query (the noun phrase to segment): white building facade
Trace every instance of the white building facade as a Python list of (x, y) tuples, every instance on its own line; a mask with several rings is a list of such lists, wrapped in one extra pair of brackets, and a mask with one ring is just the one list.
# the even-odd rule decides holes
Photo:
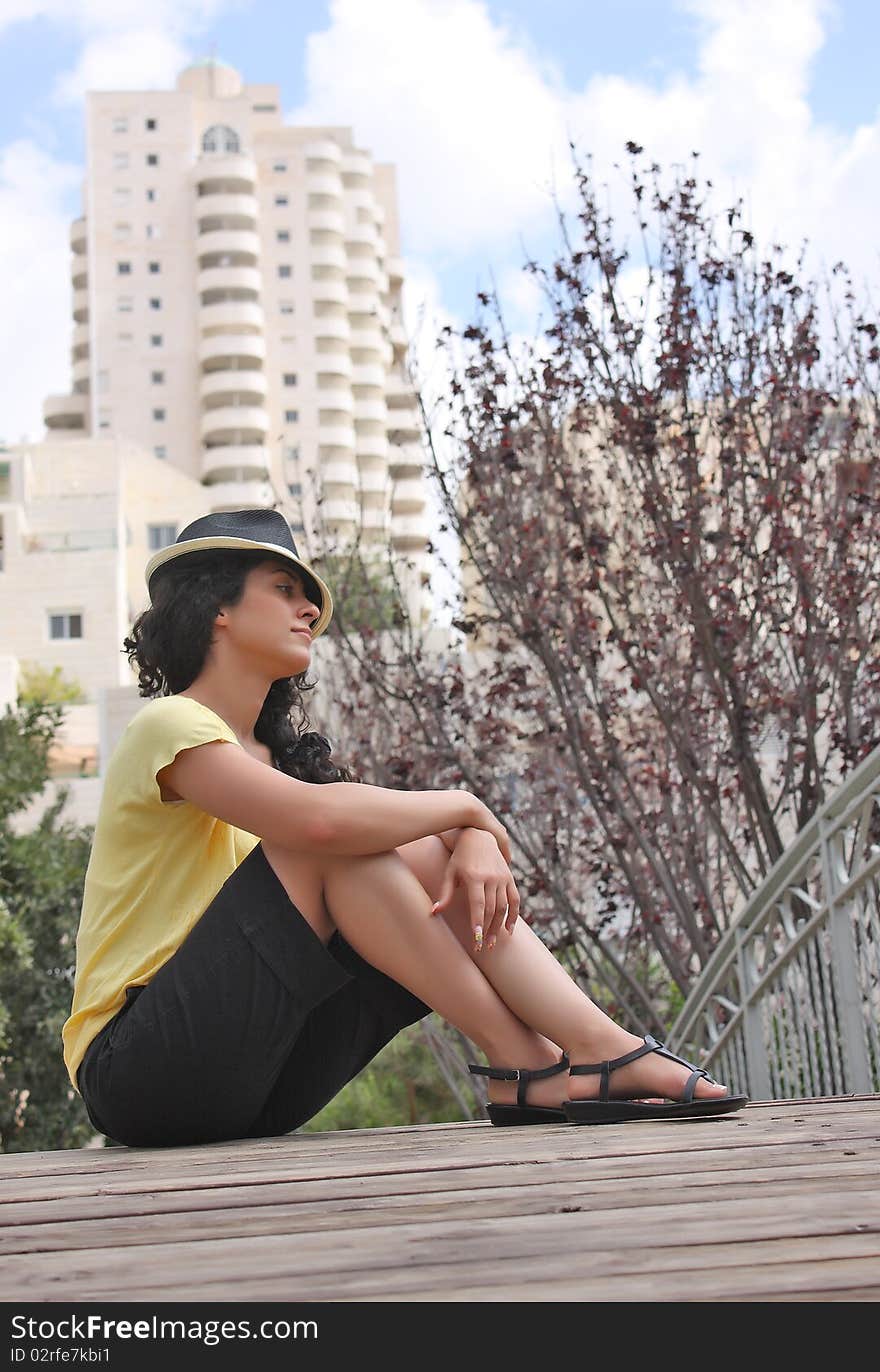
[(71, 229), (73, 320), (71, 392), (45, 400), (44, 417), (50, 437), (117, 437), (133, 442), (205, 488), (201, 511), (277, 505), (296, 527), (312, 527), (312, 472), (321, 488), (321, 524), (340, 546), (360, 530), (361, 546), (391, 543), (411, 610), (418, 619), (428, 578), (426, 502), (418, 407), (405, 368), (406, 339), (401, 320), (402, 277), (394, 170), (357, 147), (348, 128), (297, 128), (283, 125), (277, 86), (245, 86), (236, 70), (211, 58), (182, 71), (174, 91), (90, 93), (87, 97), (87, 164), (82, 213)]

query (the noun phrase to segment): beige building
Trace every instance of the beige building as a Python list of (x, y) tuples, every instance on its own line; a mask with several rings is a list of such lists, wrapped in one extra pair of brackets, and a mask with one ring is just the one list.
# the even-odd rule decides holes
[(356, 146), (351, 129), (285, 127), (276, 86), (246, 86), (233, 68), (210, 58), (182, 71), (174, 91), (90, 93), (87, 98), (87, 160), (82, 216), (72, 223), (72, 388), (68, 395), (47, 397), (43, 414), (50, 437), (124, 438), (204, 487), (201, 511), (277, 504), (296, 527), (312, 527), (312, 472), (321, 488), (321, 522), (335, 540), (345, 544), (359, 527), (362, 545), (391, 541), (412, 611), (425, 604), (428, 569), (426, 506), (418, 408), (405, 368), (406, 340), (401, 320), (402, 277), (394, 169)]

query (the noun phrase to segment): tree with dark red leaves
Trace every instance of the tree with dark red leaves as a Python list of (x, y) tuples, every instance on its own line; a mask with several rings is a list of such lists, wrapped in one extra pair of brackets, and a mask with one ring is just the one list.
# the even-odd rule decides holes
[[(370, 634), (348, 634), (343, 616), (333, 632), (345, 639), (345, 675), (333, 676), (340, 731), (365, 780), (416, 788), (464, 785), (479, 794), (510, 829), (524, 915), (599, 1001), (644, 1029), (662, 1032), (739, 908), (831, 790), (880, 740), (880, 542), (877, 324), (839, 263), (822, 283), (805, 270), (806, 245), (787, 269), (784, 247), (759, 248), (736, 205), (720, 215), (709, 210), (710, 183), (680, 171), (664, 189), (660, 167), (639, 168), (642, 149), (629, 144), (629, 178), (639, 252), (624, 248), (588, 165), (576, 160), (577, 212), (560, 218), (561, 252), (552, 266), (526, 265), (542, 288), (549, 320), (536, 343), (510, 339), (495, 295), (480, 295), (478, 318), (461, 335), (443, 334), (452, 370), (447, 413), (429, 425), (430, 468), (462, 550), (466, 586), (454, 622), (468, 643), (465, 652), (430, 653), (411, 626), (382, 654)], [(438, 460), (441, 437), (453, 461)]]

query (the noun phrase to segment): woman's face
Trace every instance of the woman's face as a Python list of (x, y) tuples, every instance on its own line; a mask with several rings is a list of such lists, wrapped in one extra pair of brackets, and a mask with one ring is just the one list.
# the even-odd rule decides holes
[(237, 605), (222, 608), (228, 644), (252, 666), (261, 665), (272, 680), (301, 673), (308, 667), (311, 655), (311, 627), (320, 615), (320, 608), (307, 596), (304, 580), (294, 566), (270, 560), (251, 569), (246, 578), (244, 593)]

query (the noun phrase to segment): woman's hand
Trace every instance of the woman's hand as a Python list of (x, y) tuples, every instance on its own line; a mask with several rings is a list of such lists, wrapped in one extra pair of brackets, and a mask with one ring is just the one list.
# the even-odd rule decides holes
[(447, 865), (438, 899), (432, 909), (432, 915), (449, 906), (457, 886), (466, 889), (471, 926), (477, 951), (485, 944), (487, 951), (491, 950), (499, 933), (505, 928), (511, 934), (519, 912), (520, 898), (514, 879), (494, 837), (482, 829), (466, 828), (460, 835)]

